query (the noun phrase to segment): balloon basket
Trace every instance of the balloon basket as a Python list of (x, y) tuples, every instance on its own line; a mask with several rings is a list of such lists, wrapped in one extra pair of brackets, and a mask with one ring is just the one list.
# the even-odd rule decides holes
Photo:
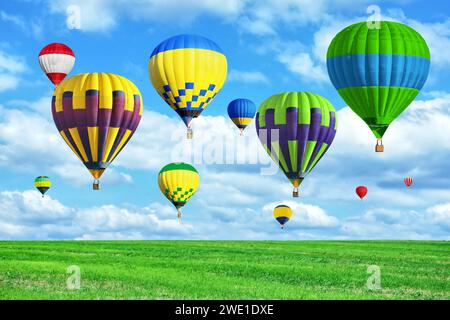
[(193, 137), (193, 130), (190, 128), (188, 128), (187, 131), (187, 139), (192, 139)]
[(375, 147), (375, 151), (378, 152), (384, 152), (384, 147), (382, 143), (382, 141), (383, 140), (379, 139), (378, 138), (377, 143)]
[(244, 129), (240, 129), (240, 136), (244, 136)]
[(94, 180), (93, 186), (93, 190), (98, 190), (100, 189), (100, 185), (98, 180), (96, 180), (95, 182)]
[(281, 229), (284, 230), (284, 225), (281, 225)]
[(293, 192), (293, 197), (299, 197), (299, 193), (298, 189), (294, 189)]

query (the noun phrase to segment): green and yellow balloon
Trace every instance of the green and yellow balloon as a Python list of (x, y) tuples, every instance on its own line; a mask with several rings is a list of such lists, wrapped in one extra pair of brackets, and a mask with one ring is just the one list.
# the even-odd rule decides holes
[(414, 100), (425, 83), (429, 72), (430, 62), (430, 51), (425, 41), (419, 33), (407, 26), (398, 22), (379, 21), (379, 28), (375, 24), (364, 22), (354, 24), (340, 31), (332, 41), (328, 49), (327, 58), (327, 67), (331, 81), (341, 96), (352, 110), (367, 124), (377, 139), (376, 152), (384, 152), (382, 138), (388, 127), (410, 104)]
[(163, 167), (160, 171), (158, 177), (158, 184), (161, 191), (165, 196), (176, 208), (178, 212), (178, 219), (181, 219), (181, 209), (197, 191), (199, 185), (200, 179), (198, 172), (192, 165), (180, 162), (178, 163), (171, 163)]
[(48, 191), (52, 184), (50, 178), (46, 176), (40, 176), (35, 179), (34, 184), (35, 186), (42, 195), (43, 198), (45, 194)]
[(320, 95), (308, 92), (287, 92), (274, 95), (265, 100), (259, 108), (256, 117), (256, 130), (261, 143), (267, 152), (293, 185), (293, 196), (298, 197), (300, 184), (327, 152), (331, 145), (335, 136), (337, 127), (337, 113), (329, 101)]

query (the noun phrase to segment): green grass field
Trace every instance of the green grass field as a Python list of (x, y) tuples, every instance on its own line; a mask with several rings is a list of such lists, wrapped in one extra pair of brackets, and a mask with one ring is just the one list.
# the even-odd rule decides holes
[[(0, 299), (7, 299), (450, 299), (450, 242), (410, 241), (178, 241), (34, 241), (30, 242), (2, 241), (0, 245)], [(77, 290), (67, 290), (67, 267), (75, 264), (81, 269), (81, 288)], [(368, 290), (366, 284), (369, 275), (367, 269), (369, 265), (379, 265), (381, 272), (381, 290)]]

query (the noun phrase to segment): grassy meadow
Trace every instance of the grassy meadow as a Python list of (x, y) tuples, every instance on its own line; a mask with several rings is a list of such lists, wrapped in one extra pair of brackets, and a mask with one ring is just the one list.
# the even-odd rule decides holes
[[(0, 241), (0, 299), (450, 299), (450, 242), (416, 241)], [(366, 271), (369, 265), (378, 265), (381, 273), (381, 289), (369, 290), (366, 283), (371, 274)], [(71, 274), (67, 273), (67, 268), (72, 265), (80, 267), (80, 289), (69, 290), (66, 283)]]

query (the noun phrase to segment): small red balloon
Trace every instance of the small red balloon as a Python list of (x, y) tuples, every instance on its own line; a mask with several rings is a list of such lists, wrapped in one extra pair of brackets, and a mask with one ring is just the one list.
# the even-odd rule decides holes
[(412, 185), (413, 181), (414, 180), (410, 177), (406, 177), (404, 180), (405, 185), (408, 187), (410, 187)]
[(359, 186), (356, 188), (356, 192), (358, 196), (362, 199), (366, 196), (368, 191), (367, 187), (363, 186)]

